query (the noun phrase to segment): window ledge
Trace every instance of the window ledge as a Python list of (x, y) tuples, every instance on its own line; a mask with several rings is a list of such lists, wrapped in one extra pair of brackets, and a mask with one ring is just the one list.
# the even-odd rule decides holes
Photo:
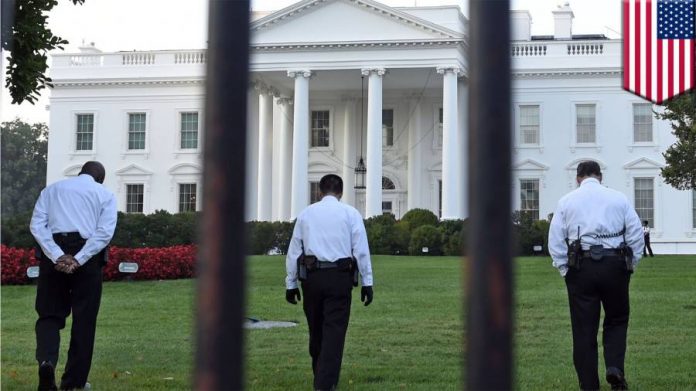
[(594, 148), (598, 151), (596, 152), (601, 152), (602, 146), (598, 144), (594, 143), (589, 143), (583, 144), (585, 143), (581, 143), (579, 144), (575, 144), (571, 145), (569, 149), (570, 149), (571, 153), (575, 153), (576, 148), (577, 149), (590, 149)]
[(127, 156), (144, 156), (145, 158), (149, 158), (149, 151), (147, 150), (129, 150), (121, 153), (121, 157), (124, 158)]
[(540, 144), (520, 144), (515, 147), (515, 148), (519, 149), (528, 150), (538, 149), (540, 153), (543, 153), (544, 150), (544, 146)]
[(71, 160), (74, 158), (79, 157), (84, 157), (88, 156), (92, 158), (95, 158), (96, 154), (96, 150), (90, 150), (88, 151), (75, 151), (71, 152), (68, 154)]

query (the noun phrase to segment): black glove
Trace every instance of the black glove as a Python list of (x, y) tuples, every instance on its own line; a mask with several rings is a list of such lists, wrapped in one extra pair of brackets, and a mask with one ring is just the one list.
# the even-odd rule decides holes
[(372, 286), (363, 286), (361, 289), (361, 302), (364, 302), (364, 305), (367, 306), (373, 301), (373, 290)]
[(301, 300), (301, 296), (299, 288), (294, 288), (296, 289), (287, 289), (286, 292), (286, 301), (287, 301), (292, 304), (296, 304), (298, 303), (296, 302)]

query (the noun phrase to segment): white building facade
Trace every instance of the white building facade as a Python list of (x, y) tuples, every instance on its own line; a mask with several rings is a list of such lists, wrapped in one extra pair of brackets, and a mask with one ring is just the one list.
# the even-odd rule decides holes
[[(357, 207), (367, 217), (390, 211), (398, 218), (412, 208), (427, 208), (446, 220), (468, 216), (466, 195), (467, 105), (467, 22), (457, 6), (394, 8), (369, 0), (306, 0), (253, 21), (248, 108), (247, 219), (252, 220), (290, 220), (318, 196), (318, 180), (327, 173), (339, 174), (344, 180), (344, 201)], [(575, 168), (580, 160), (595, 159), (603, 169), (605, 185), (624, 192), (652, 228), (653, 248), (659, 253), (696, 253), (696, 192), (674, 190), (659, 177), (663, 151), (674, 142), (669, 123), (656, 120), (651, 112), (655, 107), (621, 89), (621, 40), (572, 35), (572, 9), (565, 7), (554, 11), (555, 27), (554, 36), (531, 37), (531, 17), (527, 11), (513, 11), (513, 178), (513, 209), (526, 210), (541, 219), (552, 213), (559, 198), (574, 188)], [(147, 214), (159, 209), (175, 212), (201, 209), (205, 50), (102, 53), (90, 46), (81, 53), (53, 56), (48, 182), (75, 174), (86, 160), (101, 160), (108, 169), (105, 184), (117, 194), (121, 211)], [(366, 170), (363, 178), (354, 173), (362, 157)]]

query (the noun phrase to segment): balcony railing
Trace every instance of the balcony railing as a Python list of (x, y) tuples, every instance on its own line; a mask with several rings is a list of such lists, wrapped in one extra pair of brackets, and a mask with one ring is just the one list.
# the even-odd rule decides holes
[(514, 57), (527, 57), (550, 56), (599, 56), (607, 54), (606, 47), (614, 45), (620, 45), (620, 41), (604, 41), (600, 42), (592, 41), (580, 42), (556, 41), (542, 43), (513, 43), (511, 46), (511, 55)]
[(178, 65), (205, 64), (207, 59), (205, 50), (197, 50), (195, 51), (168, 51), (105, 53), (101, 54), (88, 53), (80, 54), (53, 54), (52, 68), (98, 67), (131, 66)]

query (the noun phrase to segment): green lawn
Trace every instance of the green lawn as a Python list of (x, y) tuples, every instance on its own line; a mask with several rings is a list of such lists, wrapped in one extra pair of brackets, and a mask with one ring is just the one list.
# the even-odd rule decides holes
[[(461, 269), (457, 258), (377, 257), (373, 260), (375, 275), (375, 302), (365, 309), (359, 301), (359, 290), (354, 290), (354, 304), (347, 340), (340, 387), (345, 390), (461, 390), (462, 330)], [(105, 283), (90, 381), (97, 390), (189, 389), (193, 347), (192, 326), (193, 280), (155, 282)], [(696, 390), (696, 379), (693, 375), (696, 359), (696, 256), (658, 256), (642, 262), (631, 283), (632, 310), (626, 368), (629, 383), (634, 390)], [(521, 258), (516, 261), (516, 383), (519, 390), (576, 390), (577, 384), (572, 365), (570, 327), (564, 283), (547, 258)], [(250, 259), (249, 315), (261, 319), (299, 321), (301, 326), (289, 329), (253, 330), (248, 331), (247, 388), (253, 390), (311, 390), (310, 360), (307, 350), (307, 331), (301, 307), (285, 304), (283, 291), (284, 263), (283, 257), (254, 257)], [(2, 291), (2, 357), (1, 382), (3, 390), (27, 390), (36, 388), (36, 364), (34, 360), (34, 286), (3, 286)], [(64, 331), (59, 370), (64, 364), (68, 334)]]

